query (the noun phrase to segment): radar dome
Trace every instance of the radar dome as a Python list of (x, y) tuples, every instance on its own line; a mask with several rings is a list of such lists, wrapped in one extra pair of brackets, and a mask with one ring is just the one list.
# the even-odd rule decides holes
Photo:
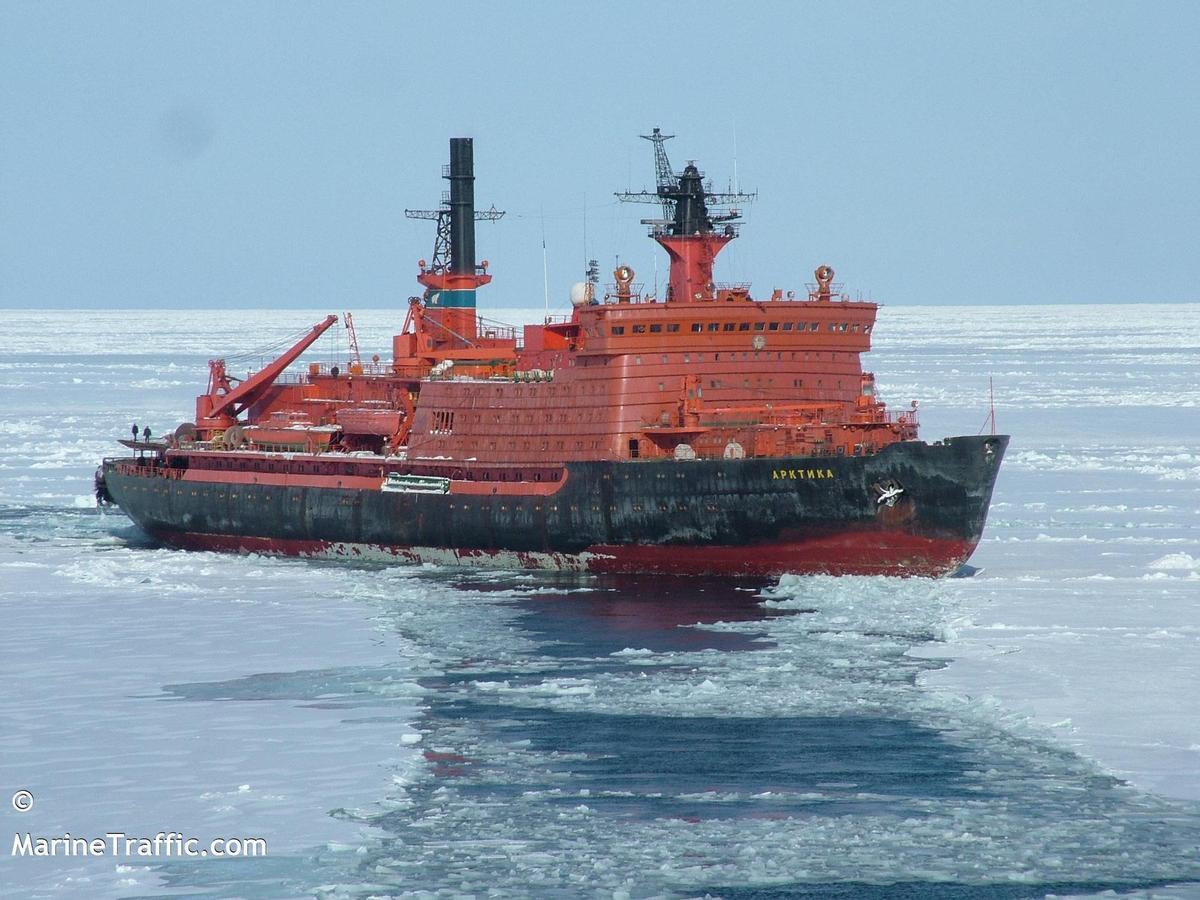
[(592, 293), (591, 289), (591, 285), (585, 282), (579, 282), (572, 285), (570, 292), (570, 299), (573, 306), (578, 307), (586, 305), (590, 302)]

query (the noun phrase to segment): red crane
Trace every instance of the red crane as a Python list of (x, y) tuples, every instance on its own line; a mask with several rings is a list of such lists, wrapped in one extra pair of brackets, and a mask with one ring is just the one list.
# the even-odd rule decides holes
[(280, 374), (329, 328), (337, 321), (337, 315), (330, 315), (317, 324), (295, 344), (264, 368), (235, 386), (226, 372), (224, 359), (210, 360), (210, 378), (207, 392), (196, 398), (196, 427), (201, 439), (209, 439), (214, 431), (220, 431), (237, 424), (237, 416), (253, 403), (273, 384)]

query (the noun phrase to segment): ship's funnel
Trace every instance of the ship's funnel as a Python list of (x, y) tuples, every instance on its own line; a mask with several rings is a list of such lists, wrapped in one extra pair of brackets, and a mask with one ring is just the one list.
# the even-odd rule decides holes
[[(494, 220), (504, 214), (494, 208), (478, 216), (474, 206), (473, 142), (472, 138), (451, 138), (450, 143), (450, 165), (443, 168), (443, 177), (450, 181), (449, 204), (436, 211), (418, 211), (413, 217), (437, 218), (438, 228), (433, 264), (428, 266), (423, 262), (417, 279), (426, 289), (424, 300), (428, 320), (434, 327), (431, 337), (433, 349), (462, 348), (476, 346), (478, 338), (475, 314), (477, 288), (490, 282), (491, 278), (486, 272), (487, 263), (477, 267), (475, 257), (475, 221), (477, 217)], [(444, 254), (448, 244), (449, 258)]]
[(451, 138), (450, 143), (450, 228), (451, 250), (450, 273), (458, 275), (475, 275), (475, 259), (473, 145), (473, 138)]

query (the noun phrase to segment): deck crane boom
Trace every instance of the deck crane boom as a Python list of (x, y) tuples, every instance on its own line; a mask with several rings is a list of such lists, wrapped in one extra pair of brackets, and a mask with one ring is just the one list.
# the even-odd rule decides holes
[(361, 368), (361, 357), (355, 329), (351, 313), (348, 311), (343, 314), (343, 321), (348, 334), (350, 354), (350, 363)]
[(290, 348), (264, 368), (235, 386), (226, 372), (224, 359), (209, 360), (210, 374), (208, 391), (196, 398), (196, 428), (202, 439), (208, 439), (213, 432), (223, 430), (237, 424), (237, 416), (269, 389), (288, 366), (337, 321), (337, 315), (330, 315), (315, 326)]

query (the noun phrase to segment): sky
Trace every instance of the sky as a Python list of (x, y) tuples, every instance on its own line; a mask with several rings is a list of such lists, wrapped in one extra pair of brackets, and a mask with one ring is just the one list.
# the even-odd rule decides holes
[(115, 2), (92, 4), (0, 0), (0, 308), (291, 307), (334, 311), (397, 307), (419, 291), (416, 261), (432, 254), (433, 223), (405, 219), (404, 210), (439, 205), (450, 136), (474, 137), (477, 203), (507, 211), (501, 222), (480, 224), (476, 243), (496, 280), (480, 292), (480, 307), (541, 307), (563, 309), (590, 256), (608, 279), (617, 260), (633, 266), (647, 286), (665, 281), (666, 259), (638, 222), (657, 208), (618, 203), (612, 193), (653, 187), (652, 127), (677, 136), (665, 145), (676, 171), (693, 159), (718, 188), (757, 191), (740, 236), (717, 261), (717, 281), (752, 281), (756, 297), (778, 288), (804, 290), (818, 264), (831, 264), (848, 293), (890, 304), (1200, 302), (1200, 3), (921, 3), (385, 2)]

